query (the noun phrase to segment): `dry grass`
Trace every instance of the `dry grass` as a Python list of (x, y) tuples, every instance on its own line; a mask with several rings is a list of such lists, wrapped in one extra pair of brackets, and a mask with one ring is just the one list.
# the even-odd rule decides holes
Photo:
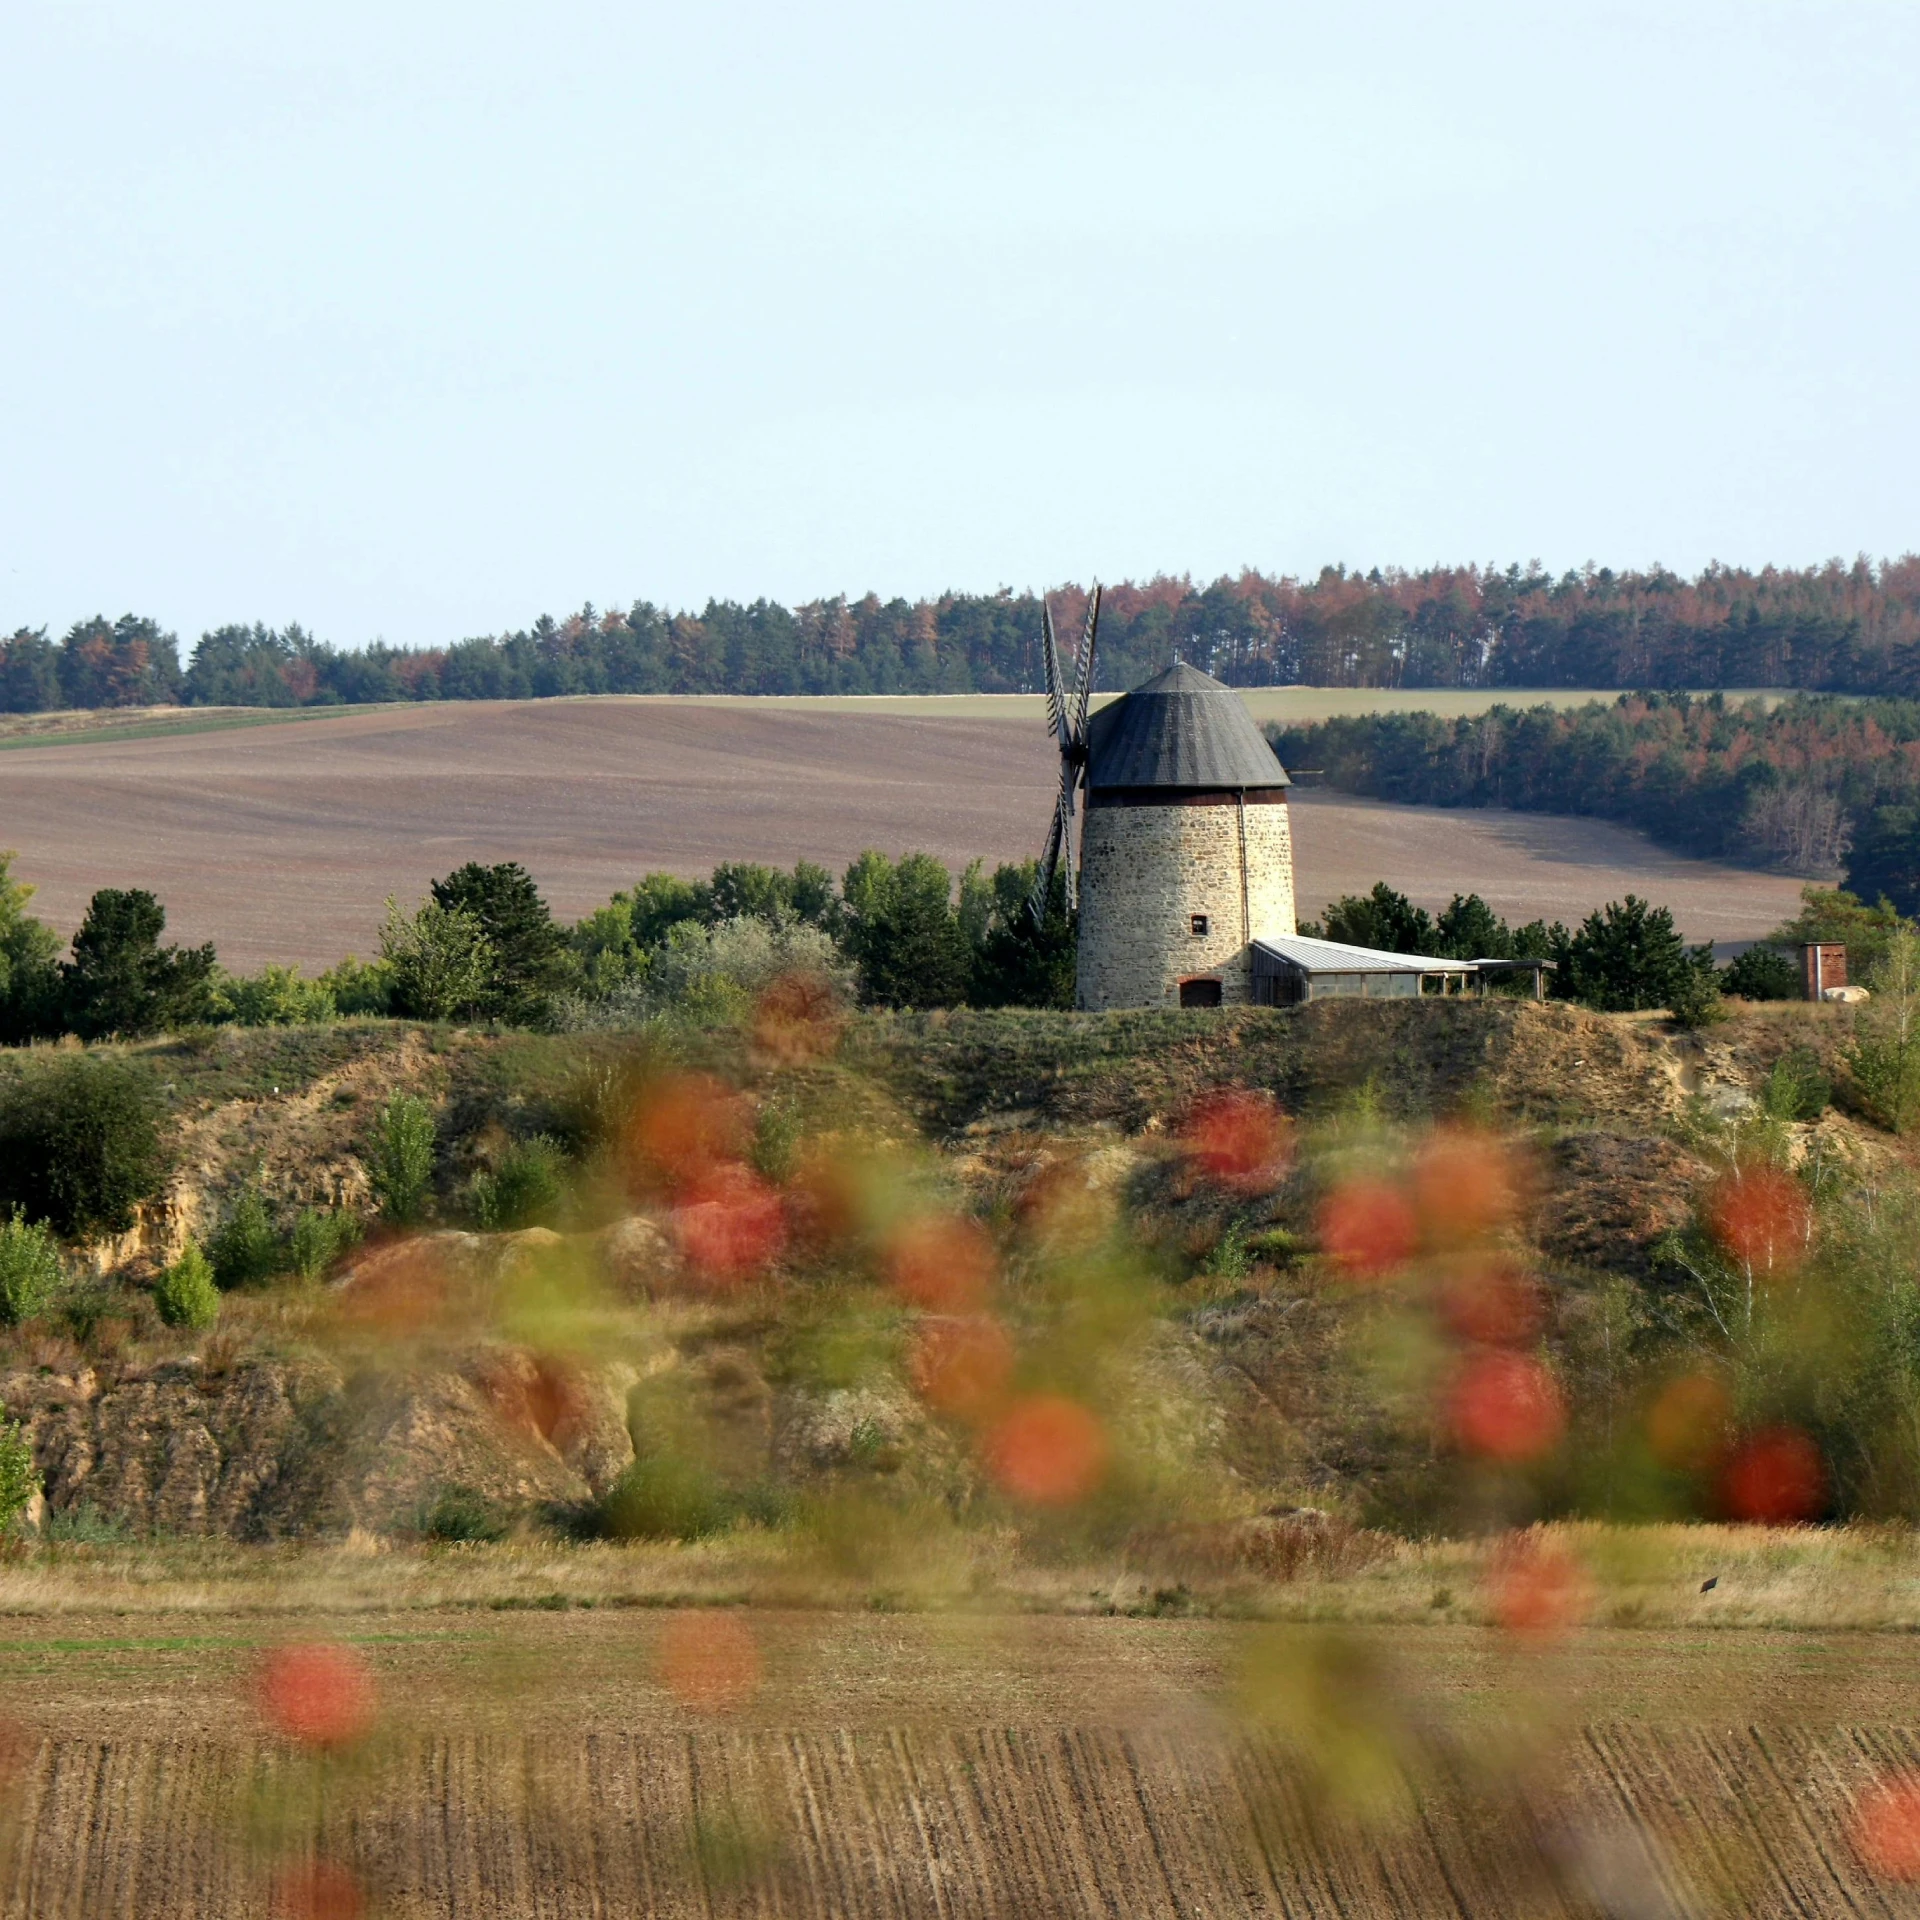
[[(1487, 1584), (1497, 1546), (1485, 1541), (1403, 1542), (1369, 1534), (1347, 1550), (1285, 1557), (1196, 1529), (1082, 1557), (1026, 1552), (1006, 1533), (962, 1530), (927, 1519), (863, 1527), (876, 1516), (840, 1513), (797, 1531), (749, 1528), (697, 1543), (572, 1544), (532, 1537), (490, 1545), (420, 1546), (358, 1536), (323, 1546), (254, 1546), (186, 1540), (19, 1547), (0, 1567), (0, 1614), (19, 1617), (87, 1613), (338, 1613), (487, 1608), (583, 1609), (712, 1604), (913, 1612), (1184, 1615), (1379, 1626), (1487, 1623)], [(1591, 1623), (1619, 1628), (1920, 1632), (1920, 1539), (1908, 1528), (1771, 1529), (1705, 1525), (1613, 1526), (1594, 1521), (1536, 1528), (1537, 1541), (1569, 1550), (1592, 1577)]]

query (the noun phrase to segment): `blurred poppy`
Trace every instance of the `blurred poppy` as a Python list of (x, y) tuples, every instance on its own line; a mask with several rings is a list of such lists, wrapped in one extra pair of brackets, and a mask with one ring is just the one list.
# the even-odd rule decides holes
[(1014, 1351), (1010, 1337), (997, 1321), (984, 1317), (929, 1319), (921, 1325), (910, 1367), (917, 1391), (935, 1410), (963, 1417), (976, 1416), (1000, 1400), (1013, 1371)]
[(1791, 1175), (1774, 1167), (1760, 1167), (1732, 1174), (1719, 1181), (1708, 1195), (1704, 1211), (1710, 1233), (1727, 1254), (1744, 1265), (1763, 1270), (1792, 1267), (1805, 1255), (1811, 1208), (1804, 1186)]
[(1443, 1321), (1458, 1340), (1492, 1346), (1524, 1346), (1538, 1335), (1545, 1315), (1542, 1289), (1536, 1280), (1507, 1261), (1483, 1261), (1447, 1276), (1440, 1286), (1438, 1304)]
[(726, 1612), (676, 1613), (664, 1625), (656, 1652), (655, 1671), (660, 1682), (681, 1705), (695, 1711), (713, 1713), (737, 1711), (751, 1700), (761, 1684), (761, 1661), (757, 1643), (749, 1626), (738, 1614)]
[(1318, 1236), (1323, 1250), (1341, 1266), (1356, 1276), (1376, 1277), (1408, 1260), (1417, 1245), (1417, 1225), (1411, 1204), (1402, 1189), (1382, 1181), (1355, 1178), (1336, 1187), (1323, 1200), (1318, 1215)]
[(365, 1911), (365, 1900), (358, 1880), (348, 1869), (328, 1860), (314, 1860), (289, 1868), (276, 1877), (271, 1911), (287, 1920), (359, 1920)]
[(1459, 1128), (1437, 1130), (1421, 1147), (1413, 1168), (1414, 1198), (1429, 1239), (1443, 1243), (1457, 1243), (1494, 1233), (1511, 1219), (1517, 1209), (1517, 1186), (1512, 1158), (1503, 1144), (1486, 1134)]
[(1710, 1374), (1690, 1374), (1668, 1383), (1650, 1408), (1647, 1419), (1648, 1441), (1655, 1458), (1663, 1467), (1697, 1474), (1717, 1464), (1726, 1453), (1732, 1416), (1732, 1403), (1726, 1387)]
[(1579, 1624), (1591, 1606), (1592, 1585), (1579, 1561), (1563, 1547), (1522, 1537), (1505, 1545), (1495, 1556), (1490, 1572), (1488, 1598), (1493, 1617), (1505, 1630), (1526, 1638), (1551, 1638)]
[(341, 1748), (357, 1742), (371, 1730), (377, 1710), (372, 1677), (361, 1655), (341, 1645), (318, 1643), (289, 1645), (272, 1651), (262, 1665), (258, 1693), (262, 1716), (276, 1732), (300, 1744), (323, 1748)]
[(1214, 1091), (1195, 1102), (1181, 1130), (1181, 1142), (1197, 1169), (1208, 1179), (1238, 1191), (1249, 1192), (1271, 1187), (1283, 1176), (1291, 1160), (1293, 1148), (1292, 1128), (1268, 1094), (1238, 1089)]
[(779, 1195), (748, 1168), (738, 1163), (713, 1166), (688, 1187), (670, 1215), (670, 1226), (682, 1256), (698, 1276), (717, 1285), (733, 1285), (775, 1259), (785, 1245), (786, 1214)]
[(1551, 1449), (1563, 1435), (1566, 1419), (1564, 1402), (1558, 1385), (1544, 1364), (1532, 1357), (1498, 1349), (1470, 1359), (1457, 1376), (1448, 1398), (1448, 1421), (1455, 1438), (1464, 1449), (1496, 1461), (1516, 1463), (1534, 1459)]
[(924, 1214), (911, 1217), (895, 1228), (886, 1241), (885, 1264), (891, 1284), (905, 1300), (928, 1311), (955, 1313), (977, 1309), (987, 1301), (995, 1276), (996, 1257), (992, 1240), (977, 1222), (953, 1214)]
[(1826, 1502), (1827, 1476), (1820, 1451), (1814, 1441), (1800, 1429), (1782, 1425), (1760, 1431), (1739, 1442), (1720, 1479), (1722, 1500), (1728, 1513), (1741, 1520), (1768, 1525), (1791, 1525), (1809, 1520), (1819, 1513)]
[(1920, 1881), (1920, 1774), (1902, 1772), (1882, 1779), (1861, 1796), (1850, 1823), (1850, 1835), (1858, 1853), (1871, 1871), (1887, 1879), (1904, 1882)]
[(623, 1142), (629, 1180), (642, 1186), (661, 1179), (678, 1188), (699, 1181), (719, 1165), (742, 1158), (753, 1130), (745, 1102), (719, 1079), (703, 1074), (673, 1074), (652, 1084), (638, 1103)]
[(844, 1027), (844, 1013), (832, 982), (823, 973), (799, 970), (780, 975), (762, 992), (756, 1003), (753, 1022), (754, 1039), (761, 1049), (783, 1063), (794, 1064), (830, 1054), (837, 1045)]
[(1028, 1504), (1065, 1507), (1094, 1492), (1105, 1477), (1111, 1452), (1106, 1432), (1095, 1415), (1081, 1404), (1061, 1396), (1035, 1396), (1018, 1402), (990, 1434), (985, 1451), (989, 1472), (1001, 1489)]

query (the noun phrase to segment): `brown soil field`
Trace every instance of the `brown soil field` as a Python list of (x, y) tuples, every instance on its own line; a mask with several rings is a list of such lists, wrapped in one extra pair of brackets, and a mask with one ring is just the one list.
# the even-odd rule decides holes
[[(36, 908), (69, 934), (98, 886), (147, 886), (165, 901), (174, 938), (216, 942), (227, 965), (246, 970), (271, 959), (320, 966), (374, 946), (385, 894), (416, 900), (430, 879), (469, 859), (523, 861), (563, 916), (579, 916), (653, 867), (701, 875), (722, 859), (817, 860), (837, 871), (864, 848), (929, 850), (953, 865), (1029, 858), (1042, 844), (1054, 767), (1043, 729), (999, 719), (696, 701), (606, 699), (354, 709), (287, 724), (38, 745), (0, 754), (0, 845), (18, 850), (17, 874), (41, 886)], [(1595, 821), (1501, 812), (1400, 808), (1316, 790), (1297, 794), (1297, 859), (1303, 912), (1383, 878), (1430, 906), (1475, 889), (1509, 919), (1573, 918), (1630, 890), (1670, 906), (1689, 938), (1727, 941), (1760, 937), (1794, 910), (1799, 881), (1666, 855), (1637, 833)]]
[[(1848, 1838), (1850, 1809), (1872, 1779), (1912, 1764), (1911, 1651), (1899, 1636), (1592, 1631), (1559, 1648), (1518, 1652), (1479, 1629), (1441, 1627), (1348, 1636), (1376, 1683), (1334, 1703), (1319, 1738), (1231, 1716), (1236, 1675), (1259, 1642), (1283, 1665), (1312, 1661), (1314, 1631), (1175, 1621), (748, 1614), (766, 1676), (758, 1696), (732, 1713), (689, 1712), (653, 1681), (656, 1649), (686, 1616), (644, 1613), (319, 1617), (175, 1616), (171, 1635), (129, 1634), (124, 1620), (13, 1621), (0, 1641), (0, 1685), (11, 1717), (0, 1913), (41, 1917), (358, 1911), (273, 1899), (274, 1874), (316, 1853), (350, 1870), (376, 1915), (1049, 1915), (1636, 1916), (1912, 1914), (1913, 1895), (1870, 1874)], [(345, 1636), (372, 1665), (388, 1718), (362, 1750), (314, 1765), (260, 1735), (252, 1679), (266, 1647), (304, 1634)], [(1393, 1782), (1352, 1773), (1357, 1739), (1393, 1740)]]

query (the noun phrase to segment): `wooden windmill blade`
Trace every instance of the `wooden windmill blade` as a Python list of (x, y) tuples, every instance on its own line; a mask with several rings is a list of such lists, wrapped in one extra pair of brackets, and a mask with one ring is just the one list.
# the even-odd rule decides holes
[(1076, 664), (1075, 683), (1069, 720), (1069, 739), (1082, 758), (1086, 748), (1090, 698), (1093, 687), (1093, 666), (1102, 593), (1097, 581), (1093, 586), (1084, 617), (1080, 648)]
[(1041, 860), (1027, 903), (1028, 916), (1036, 928), (1043, 924), (1050, 900), (1054, 875), (1064, 840), (1065, 823), (1057, 801), (1045, 851)]
[(1049, 731), (1064, 746), (1068, 737), (1065, 728), (1067, 716), (1066, 690), (1056, 634), (1049, 605), (1042, 595), (1043, 631), (1042, 648)]

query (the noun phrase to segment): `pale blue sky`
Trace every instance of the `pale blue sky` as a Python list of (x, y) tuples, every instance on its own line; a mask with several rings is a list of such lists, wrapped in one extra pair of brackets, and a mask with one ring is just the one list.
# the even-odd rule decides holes
[(579, 604), (1039, 585), (1070, 578), (1445, 561), (1794, 562), (1920, 546), (1920, 6), (1907, 1), (1257, 5), (591, 4), (0, 0), (0, 631), (137, 608), (192, 637), (223, 620), (302, 621), (337, 643), (442, 641)]

